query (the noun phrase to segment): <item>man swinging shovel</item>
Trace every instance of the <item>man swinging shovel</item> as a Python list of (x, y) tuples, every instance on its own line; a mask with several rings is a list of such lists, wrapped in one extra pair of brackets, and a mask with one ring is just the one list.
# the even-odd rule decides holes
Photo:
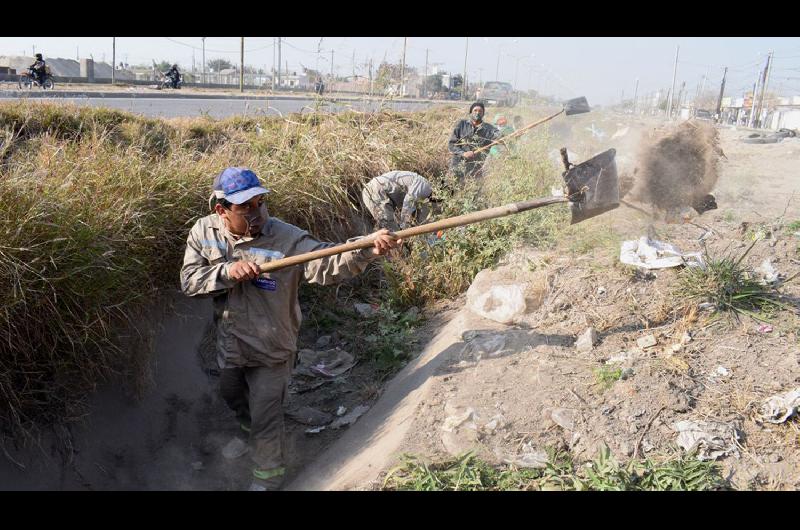
[(567, 101), (561, 111), (530, 124), (479, 148), (474, 150), (474, 154), (479, 154), (485, 150), (490, 149), (495, 145), (504, 143), (512, 139), (520, 136), (526, 132), (540, 125), (557, 117), (563, 113), (568, 116), (578, 114), (587, 113), (591, 110), (585, 97), (579, 97)]

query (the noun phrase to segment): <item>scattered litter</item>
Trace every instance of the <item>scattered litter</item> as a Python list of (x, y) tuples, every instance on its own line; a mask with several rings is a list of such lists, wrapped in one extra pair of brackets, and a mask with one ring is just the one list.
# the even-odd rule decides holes
[(326, 429), (326, 427), (324, 426), (320, 426), (316, 427), (310, 428), (303, 431), (307, 434), (316, 434)]
[(487, 335), (480, 335), (476, 336), (465, 345), (461, 352), (461, 356), (467, 358), (472, 358), (476, 360), (480, 360), (485, 355), (489, 357), (496, 357), (507, 351), (506, 344), (506, 336), (501, 333)]
[(365, 413), (369, 410), (369, 406), (363, 405), (359, 405), (352, 410), (344, 416), (338, 418), (331, 423), (329, 427), (332, 429), (338, 429), (344, 426), (348, 426), (354, 423)]
[(699, 266), (703, 268), (704, 264), (700, 252), (682, 253), (672, 245), (643, 236), (636, 240), (629, 240), (622, 243), (620, 255), (620, 261), (626, 264), (649, 269), (657, 269), (683, 266)]
[(682, 345), (685, 345), (692, 341), (692, 337), (688, 332), (684, 332), (682, 336), (680, 341)]
[(769, 258), (766, 258), (762, 263), (754, 272), (760, 276), (760, 283), (763, 285), (769, 285), (773, 284), (777, 282), (779, 278), (778, 274), (774, 267), (773, 267)]
[(330, 344), (333, 338), (329, 335), (323, 335), (318, 338), (315, 344), (315, 348), (319, 350), (326, 349)]
[(605, 288), (601, 286), (602, 287), (598, 287), (597, 292), (597, 294), (601, 295), (606, 293), (606, 289)]
[(246, 442), (240, 438), (234, 437), (222, 450), (223, 456), (227, 459), (236, 459), (248, 453), (250, 449)]
[(739, 456), (737, 443), (740, 439), (740, 434), (737, 428), (731, 424), (711, 421), (697, 421), (683, 420), (673, 424), (673, 429), (678, 430), (677, 444), (687, 452), (697, 451), (698, 460), (712, 460), (729, 455)]
[(766, 324), (760, 324), (757, 329), (759, 333), (771, 333), (774, 329), (772, 325)]
[(353, 305), (355, 309), (359, 314), (359, 315), (365, 318), (369, 318), (374, 316), (378, 314), (378, 306), (373, 304), (361, 303), (357, 303)]
[(293, 420), (299, 423), (307, 425), (316, 426), (325, 425), (331, 422), (333, 418), (330, 414), (318, 410), (308, 406), (305, 406), (287, 411), (287, 415)]
[(575, 431), (575, 414), (572, 409), (558, 408), (552, 411), (551, 418), (557, 425), (568, 431)]
[(505, 422), (505, 418), (499, 414), (494, 416), (483, 426), (483, 430), (487, 431), (492, 434), (499, 428), (503, 426)]
[(545, 468), (549, 461), (548, 456), (545, 450), (533, 448), (530, 441), (523, 445), (523, 446), (520, 454), (510, 457), (503, 458), (504, 463), (514, 465), (521, 468)]
[(605, 361), (605, 364), (620, 364), (628, 362), (632, 359), (632, 354), (629, 352), (622, 352), (618, 354), (611, 357)]
[(470, 407), (465, 410), (464, 412), (448, 416), (443, 423), (441, 429), (446, 432), (452, 432), (466, 422), (474, 419), (475, 415), (474, 409)]
[(321, 351), (317, 351), (306, 349), (301, 350), (298, 354), (298, 366), (294, 369), (294, 374), (311, 378), (321, 377), (331, 378), (339, 376), (350, 370), (355, 364), (354, 356), (347, 352), (338, 348)]
[(794, 415), (800, 408), (800, 386), (791, 391), (768, 398), (762, 405), (759, 411), (760, 420), (776, 424), (784, 422)]
[(705, 302), (698, 305), (698, 309), (702, 311), (712, 311), (716, 310), (716, 304), (708, 302)]
[(637, 344), (640, 348), (645, 349), (656, 345), (657, 341), (654, 335), (651, 334), (637, 339)]
[(203, 462), (199, 461), (197, 461), (192, 463), (191, 462), (191, 467), (196, 471), (200, 471), (204, 469), (204, 465)]
[(597, 332), (593, 327), (589, 327), (579, 336), (575, 344), (577, 350), (581, 352), (587, 352), (591, 350), (598, 343), (599, 339)]
[(716, 382), (720, 379), (726, 379), (730, 374), (730, 370), (721, 365), (716, 367), (716, 369), (708, 376), (708, 380), (712, 382)]
[(337, 417), (341, 417), (342, 416), (347, 412), (347, 408), (344, 406), (339, 406), (335, 414)]

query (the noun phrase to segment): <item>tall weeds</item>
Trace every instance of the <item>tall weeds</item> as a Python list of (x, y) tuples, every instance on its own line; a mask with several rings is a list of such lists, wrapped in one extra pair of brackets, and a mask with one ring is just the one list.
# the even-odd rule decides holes
[(147, 337), (141, 314), (162, 290), (176, 285), (185, 238), (194, 220), (205, 214), (212, 177), (227, 166), (246, 166), (255, 170), (273, 191), (268, 200), (270, 213), (328, 240), (341, 240), (355, 230), (352, 221), (360, 215), (357, 198), (365, 180), (390, 169), (406, 169), (439, 179), (447, 165), (446, 139), (457, 111), (446, 109), (414, 114), (379, 113), (299, 116), (288, 118), (185, 119), (169, 121), (148, 119), (117, 111), (30, 102), (0, 103), (0, 274), (0, 433), (18, 435), (41, 423), (68, 420), (80, 416), (83, 396), (115, 373), (131, 378), (132, 367), (142, 364), (143, 350), (132, 347), (130, 337)]

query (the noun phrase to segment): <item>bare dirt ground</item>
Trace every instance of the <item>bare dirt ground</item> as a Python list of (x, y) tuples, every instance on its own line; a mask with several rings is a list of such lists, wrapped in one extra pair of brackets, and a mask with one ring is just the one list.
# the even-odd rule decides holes
[[(694, 220), (699, 225), (654, 223), (636, 211), (624, 207), (584, 224), (577, 236), (593, 238), (591, 251), (578, 254), (582, 241), (566, 241), (560, 251), (545, 253), (519, 248), (517, 262), (533, 264), (534, 274), (547, 274), (551, 289), (543, 305), (501, 332), (482, 333), (470, 339), (440, 367), (427, 398), (420, 404), (412, 433), (395, 453), (411, 453), (439, 460), (471, 449), (495, 464), (521, 459), (526, 452), (547, 447), (568, 448), (579, 461), (592, 460), (604, 444), (622, 461), (634, 456), (666, 458), (677, 453), (675, 421), (702, 420), (723, 422), (741, 430), (738, 453), (719, 460), (734, 487), (745, 489), (795, 489), (800, 487), (800, 424), (796, 418), (780, 425), (756, 423), (753, 413), (765, 398), (797, 388), (800, 381), (800, 353), (798, 349), (798, 318), (788, 311), (774, 315), (772, 332), (759, 332), (759, 323), (747, 318), (727, 326), (710, 326), (702, 313), (691, 318), (676, 318), (675, 290), (678, 268), (638, 273), (619, 263), (619, 241), (650, 234), (687, 252), (702, 251), (701, 236), (712, 254), (727, 250), (741, 255), (755, 233), (770, 234), (756, 245), (745, 261), (755, 268), (768, 257), (780, 274), (790, 277), (799, 271), (798, 251), (799, 237), (786, 225), (800, 218), (800, 196), (792, 198), (800, 173), (800, 138), (767, 145), (740, 144), (741, 131), (721, 129), (721, 146), (726, 156), (715, 193), (719, 207)], [(575, 351), (574, 339), (590, 325), (599, 332), (599, 343), (589, 352)], [(598, 381), (597, 370), (623, 368), (625, 377), (607, 386)], [(443, 429), (449, 419), (463, 417), (470, 408), (475, 413), (457, 429)], [(794, 301), (800, 292), (797, 282), (790, 282), (781, 291)], [(641, 348), (636, 339), (654, 335), (657, 345)]]

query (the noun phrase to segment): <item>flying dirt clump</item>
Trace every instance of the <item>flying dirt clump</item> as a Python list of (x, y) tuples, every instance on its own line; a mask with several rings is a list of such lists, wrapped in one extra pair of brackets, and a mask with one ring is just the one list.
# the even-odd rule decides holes
[(639, 156), (632, 193), (632, 198), (652, 205), (662, 210), (669, 210), (689, 206), (702, 205), (718, 181), (718, 165), (720, 156), (725, 156), (719, 146), (719, 136), (717, 131), (712, 125), (692, 120), (656, 133), (644, 141)]

